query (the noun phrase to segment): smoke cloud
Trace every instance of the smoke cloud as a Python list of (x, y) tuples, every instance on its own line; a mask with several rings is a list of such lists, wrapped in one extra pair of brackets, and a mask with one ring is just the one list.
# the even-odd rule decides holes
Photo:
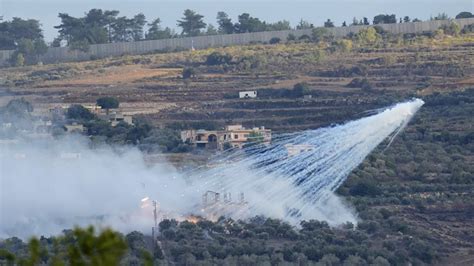
[[(336, 225), (346, 222), (357, 223), (357, 215), (334, 192), (373, 149), (386, 139), (395, 137), (424, 103), (420, 100), (414, 100), (393, 106), (374, 115), (333, 127), (276, 136), (271, 146), (255, 145), (242, 150), (220, 154), (211, 168), (196, 169), (186, 172), (180, 172), (170, 165), (163, 164), (147, 167), (141, 152), (133, 148), (117, 150), (110, 147), (91, 149), (85, 138), (69, 136), (59, 140), (28, 141), (4, 147), (0, 150), (0, 237), (42, 235), (56, 234), (75, 225), (86, 225), (109, 226), (122, 231), (141, 230), (147, 233), (153, 225), (152, 209), (150, 200), (157, 200), (161, 217), (181, 219), (191, 214), (212, 218), (224, 214), (237, 219), (243, 219), (257, 215), (283, 219), (297, 225), (302, 219), (318, 219)], [(227, 201), (202, 209), (202, 194), (209, 190), (228, 195)], [(294, 155), (290, 153), (291, 147), (299, 149)], [(147, 196), (151, 199), (141, 201)]]

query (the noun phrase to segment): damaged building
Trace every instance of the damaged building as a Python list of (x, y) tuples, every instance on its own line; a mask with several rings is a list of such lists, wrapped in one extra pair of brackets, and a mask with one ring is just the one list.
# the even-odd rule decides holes
[(266, 144), (270, 144), (272, 137), (271, 129), (267, 129), (264, 127), (246, 128), (241, 125), (228, 125), (222, 130), (205, 130), (201, 129), (197, 130), (192, 129), (183, 131), (181, 133), (181, 138), (183, 142), (188, 143), (198, 148), (218, 149), (222, 150), (226, 148), (242, 148), (247, 143), (254, 141), (260, 142)]

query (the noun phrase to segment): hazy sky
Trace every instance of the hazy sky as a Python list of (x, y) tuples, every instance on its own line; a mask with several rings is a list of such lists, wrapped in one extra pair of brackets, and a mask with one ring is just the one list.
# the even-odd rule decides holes
[(215, 19), (217, 11), (226, 11), (235, 22), (238, 14), (246, 12), (265, 21), (272, 22), (284, 19), (289, 20), (294, 27), (301, 18), (317, 25), (321, 25), (328, 17), (339, 25), (344, 21), (350, 22), (354, 16), (360, 18), (365, 16), (372, 19), (374, 15), (381, 13), (396, 13), (397, 17), (407, 15), (413, 18), (426, 19), (441, 12), (446, 12), (449, 16), (454, 16), (461, 11), (474, 11), (474, 0), (338, 0), (334, 1), (328, 0), (289, 0), (285, 1), (257, 0), (193, 0), (103, 0), (99, 1), (87, 0), (0, 0), (0, 15), (8, 20), (14, 17), (33, 18), (41, 21), (47, 41), (51, 41), (58, 33), (52, 26), (58, 25), (60, 22), (57, 16), (59, 12), (68, 13), (74, 16), (81, 16), (91, 8), (98, 8), (119, 10), (121, 15), (131, 16), (143, 12), (149, 21), (158, 17), (163, 21), (163, 25), (176, 28), (176, 20), (182, 16), (183, 10), (187, 8), (192, 9), (205, 16), (205, 21), (216, 25)]

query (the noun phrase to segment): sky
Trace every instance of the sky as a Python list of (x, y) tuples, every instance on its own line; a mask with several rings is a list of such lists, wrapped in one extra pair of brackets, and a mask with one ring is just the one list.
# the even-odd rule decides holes
[(29, 18), (38, 19), (42, 24), (46, 41), (52, 41), (57, 35), (57, 30), (53, 27), (60, 24), (58, 13), (67, 13), (73, 16), (83, 16), (89, 9), (96, 8), (121, 11), (119, 15), (130, 17), (138, 13), (144, 13), (149, 22), (158, 17), (163, 21), (162, 25), (179, 30), (176, 25), (176, 20), (182, 17), (183, 10), (190, 8), (205, 16), (205, 22), (216, 26), (216, 15), (218, 11), (226, 11), (235, 22), (238, 15), (245, 12), (268, 22), (273, 22), (284, 19), (289, 21), (293, 27), (302, 19), (306, 20), (316, 25), (322, 25), (329, 17), (338, 27), (344, 21), (351, 22), (353, 17), (367, 17), (371, 20), (376, 15), (382, 13), (396, 14), (397, 17), (404, 16), (425, 20), (442, 12), (446, 13), (452, 17), (462, 11), (474, 12), (474, 0), (336, 0), (290, 0), (284, 1), (278, 0), (274, 1), (270, 0), (193, 0), (103, 0), (99, 1), (87, 0), (0, 0), (0, 15), (5, 20), (9, 20), (13, 17)]

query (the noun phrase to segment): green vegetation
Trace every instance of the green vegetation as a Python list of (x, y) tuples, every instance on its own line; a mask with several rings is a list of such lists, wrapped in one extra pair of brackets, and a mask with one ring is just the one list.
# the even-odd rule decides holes
[(196, 71), (195, 69), (191, 67), (186, 67), (188, 68), (184, 68), (182, 72), (182, 78), (186, 80), (192, 78), (194, 78), (196, 75)]
[(209, 54), (206, 59), (206, 64), (209, 65), (217, 65), (230, 64), (232, 60), (232, 56), (228, 54), (222, 54), (218, 52), (214, 52), (210, 54)]
[(178, 26), (182, 28), (182, 35), (189, 36), (196, 36), (200, 34), (202, 29), (206, 28), (206, 23), (203, 22), (203, 16), (187, 8), (184, 12), (184, 16), (182, 20), (178, 20)]
[(369, 90), (373, 88), (368, 79), (364, 78), (354, 78), (347, 86), (347, 87), (352, 88), (360, 88), (364, 90)]
[(66, 116), (68, 119), (77, 120), (83, 122), (85, 122), (96, 118), (97, 117), (88, 110), (88, 109), (81, 105), (73, 105), (69, 107), (67, 111)]
[(104, 109), (106, 109), (108, 115), (109, 109), (114, 109), (119, 107), (119, 102), (116, 98), (110, 97), (102, 97), (96, 100), (97, 105)]
[(15, 237), (0, 241), (0, 264), (5, 265), (52, 265), (56, 266), (65, 265), (119, 265), (119, 263), (125, 263), (129, 265), (136, 265), (141, 262), (146, 264), (155, 259), (148, 250), (151, 249), (145, 242), (146, 238), (140, 232), (132, 232), (124, 236), (110, 229), (104, 229), (97, 233), (94, 227), (90, 226), (86, 228), (78, 227), (72, 230), (64, 230), (62, 236), (46, 238), (42, 236), (40, 239), (33, 237), (26, 243)]
[(473, 18), (474, 16), (471, 12), (464, 11), (462, 12), (461, 12), (457, 15), (455, 17), (456, 19), (467, 18)]
[(38, 63), (38, 57), (47, 51), (47, 47), (44, 41), (42, 32), (39, 21), (31, 19), (25, 20), (16, 17), (9, 21), (0, 22), (0, 50), (16, 50), (10, 59), (13, 66), (22, 66), (25, 64), (34, 64)]
[(375, 16), (373, 20), (373, 24), (388, 24), (397, 23), (396, 15), (394, 14), (389, 15), (387, 14), (382, 14)]

